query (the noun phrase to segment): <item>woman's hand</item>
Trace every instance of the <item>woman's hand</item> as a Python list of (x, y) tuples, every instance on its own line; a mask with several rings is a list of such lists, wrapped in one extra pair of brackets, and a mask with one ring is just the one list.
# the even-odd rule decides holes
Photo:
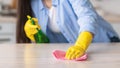
[(80, 57), (84, 54), (91, 42), (93, 38), (93, 34), (91, 32), (85, 31), (83, 32), (81, 32), (74, 46), (72, 46), (69, 48), (68, 49), (66, 53), (66, 54), (65, 58), (70, 60), (75, 59)]
[(35, 18), (31, 18), (34, 20), (35, 24), (34, 26), (31, 21), (31, 20), (28, 19), (25, 24), (24, 29), (24, 30), (26, 34), (26, 35), (30, 40), (35, 41), (34, 36), (38, 31), (37, 28), (40, 29), (40, 27), (38, 23), (38, 20)]
[(70, 60), (79, 58), (80, 57), (83, 55), (84, 55), (85, 51), (79, 46), (73, 46), (69, 47), (66, 53), (66, 54), (65, 58)]

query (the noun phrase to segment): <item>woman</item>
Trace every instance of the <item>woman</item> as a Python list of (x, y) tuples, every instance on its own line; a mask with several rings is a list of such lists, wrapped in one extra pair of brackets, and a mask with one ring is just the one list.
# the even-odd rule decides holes
[[(20, 43), (28, 43), (32, 41), (30, 40), (34, 41), (34, 34), (36, 34), (37, 33), (36, 28), (38, 28), (42, 30), (48, 37), (50, 39), (50, 43), (75, 43), (73, 47), (72, 45), (70, 48), (68, 48), (66, 56), (67, 59), (75, 59), (83, 55), (87, 49), (91, 42), (117, 42), (119, 41), (118, 36), (111, 26), (110, 24), (109, 24), (102, 18), (96, 13), (91, 4), (89, 1), (90, 0), (19, 0), (18, 3), (18, 12), (17, 37), (17, 42)], [(38, 20), (34, 19), (35, 23), (38, 23), (39, 25), (33, 25), (29, 24), (31, 23), (29, 19), (28, 21), (26, 17), (28, 15), (30, 15), (37, 18)], [(40, 25), (41, 29), (39, 26)]]

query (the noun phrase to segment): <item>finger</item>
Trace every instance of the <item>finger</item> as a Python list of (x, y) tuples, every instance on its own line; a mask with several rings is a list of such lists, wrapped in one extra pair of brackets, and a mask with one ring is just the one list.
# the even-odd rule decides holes
[(75, 50), (73, 49), (72, 48), (70, 53), (69, 51), (69, 58), (70, 60), (75, 58)]
[(34, 29), (38, 28), (38, 26), (36, 25), (27, 24), (28, 27)]
[(41, 28), (39, 24), (38, 23), (38, 19), (34, 18), (31, 18), (35, 21), (35, 25), (39, 26), (38, 27), (39, 30)]
[(37, 23), (38, 23), (38, 19), (36, 18), (31, 18)]
[(76, 50), (75, 55), (76, 55), (80, 54), (80, 51)]
[(65, 57), (66, 59), (70, 59), (70, 55), (72, 52), (73, 45), (72, 47), (71, 45), (71, 48), (70, 46), (66, 52), (66, 56)]
[(66, 56), (69, 55), (70, 51), (71, 53), (71, 48), (70, 46), (66, 52)]
[(77, 55), (81, 52), (79, 50), (73, 49), (73, 51), (71, 53), (71, 59), (75, 59), (76, 58), (76, 54)]
[(65, 58), (68, 59), (68, 58), (70, 54), (71, 50), (67, 50)]
[(70, 59), (74, 59), (75, 54), (73, 53), (75, 52), (71, 52), (69, 55), (69, 59), (72, 60)]
[(76, 55), (74, 54), (72, 54), (70, 60), (71, 58), (71, 60), (76, 58)]
[[(35, 24), (32, 23), (31, 20), (27, 20), (26, 24), (34, 25), (38, 25), (38, 22), (35, 18), (35, 21), (33, 20)], [(33, 19), (34, 19), (34, 18), (33, 17)]]
[(83, 56), (84, 53), (80, 53), (76, 55), (76, 58), (78, 58), (82, 56)]
[(67, 55), (67, 59), (70, 60), (70, 55), (71, 54)]
[(81, 57), (80, 53), (79, 55), (78, 53), (75, 58), (77, 59), (77, 58)]

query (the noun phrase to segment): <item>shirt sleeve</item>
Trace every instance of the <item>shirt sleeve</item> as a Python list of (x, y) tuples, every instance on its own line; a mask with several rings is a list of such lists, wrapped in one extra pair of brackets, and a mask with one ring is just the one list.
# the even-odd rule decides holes
[(78, 19), (78, 23), (80, 27), (80, 28), (79, 32), (86, 31), (92, 32), (94, 34), (98, 31), (97, 28), (98, 30), (97, 18), (97, 14), (95, 10), (94, 11), (93, 7), (89, 1), (90, 0), (69, 0), (70, 3)]

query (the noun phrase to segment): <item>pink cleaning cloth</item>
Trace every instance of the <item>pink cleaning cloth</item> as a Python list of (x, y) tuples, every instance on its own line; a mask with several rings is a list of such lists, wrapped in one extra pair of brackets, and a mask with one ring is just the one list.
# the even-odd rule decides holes
[[(54, 52), (53, 50), (53, 55), (56, 59), (61, 60), (68, 60), (66, 59), (65, 58), (66, 52), (64, 51), (59, 50), (55, 50)], [(87, 54), (84, 54), (82, 57), (75, 59), (72, 60), (79, 61), (83, 61), (87, 59)]]

